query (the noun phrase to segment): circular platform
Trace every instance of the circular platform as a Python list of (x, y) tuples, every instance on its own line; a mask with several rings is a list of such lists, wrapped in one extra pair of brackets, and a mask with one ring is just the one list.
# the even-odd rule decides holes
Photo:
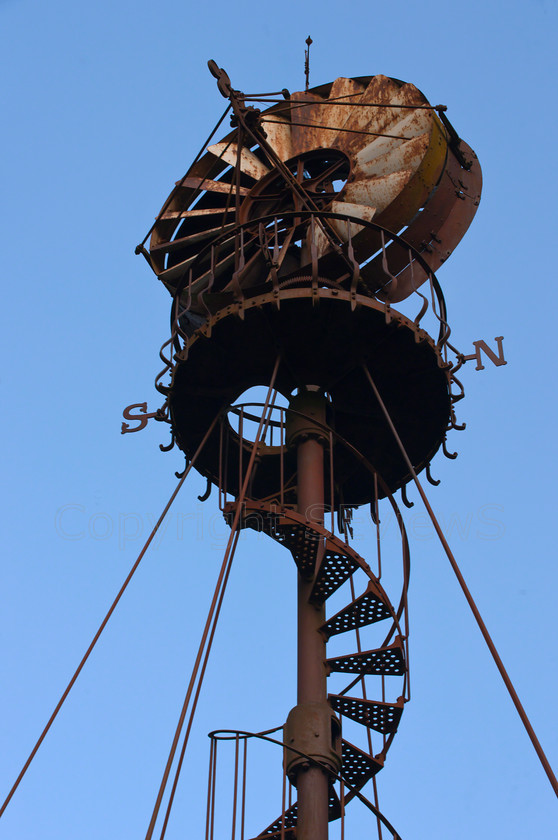
[[(444, 439), (450, 415), (449, 376), (434, 341), (405, 317), (370, 298), (343, 291), (305, 286), (280, 290), (279, 299), (270, 292), (221, 309), (192, 336), (175, 369), (170, 394), (171, 417), (176, 440), (188, 457), (192, 455), (215, 416), (226, 411), (250, 386), (268, 385), (279, 353), (281, 357), (275, 388), (288, 399), (297, 389), (309, 385), (320, 386), (330, 397), (330, 426), (376, 468), (391, 492), (411, 478), (361, 365), (367, 365), (417, 472), (428, 463)], [(197, 470), (217, 484), (219, 473), (226, 476), (226, 491), (234, 495), (239, 492), (239, 460), (247, 467), (252, 444), (242, 439), (225, 418), (221, 428), (217, 426), (196, 463)], [(374, 479), (362, 460), (338, 439), (333, 448), (334, 504), (361, 505), (374, 498)], [(280, 447), (261, 446), (249, 496), (254, 499), (272, 498), (280, 493)], [(295, 452), (283, 450), (284, 482), (287, 486), (296, 469)], [(284, 499), (294, 501), (294, 484)]]

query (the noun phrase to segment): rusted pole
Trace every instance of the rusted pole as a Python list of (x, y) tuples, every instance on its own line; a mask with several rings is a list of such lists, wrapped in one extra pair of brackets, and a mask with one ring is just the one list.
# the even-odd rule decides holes
[[(308, 601), (313, 582), (304, 579), (298, 574), (298, 675), (297, 704), (324, 702), (327, 696), (325, 661), (326, 657), (325, 639), (318, 630), (325, 621), (325, 607), (316, 607)], [(319, 767), (311, 766), (299, 769), (296, 780), (298, 795), (297, 837), (301, 840), (328, 840), (328, 774)], [(323, 523), (324, 488), (324, 450), (322, 441), (311, 437), (300, 441), (297, 446), (298, 498), (298, 511), (317, 524)], [(321, 558), (318, 554), (318, 564)]]

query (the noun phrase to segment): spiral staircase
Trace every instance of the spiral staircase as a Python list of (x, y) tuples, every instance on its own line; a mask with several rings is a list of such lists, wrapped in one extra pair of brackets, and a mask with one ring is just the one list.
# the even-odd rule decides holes
[[(315, 606), (321, 606), (360, 569), (368, 579), (366, 589), (326, 619), (320, 630), (327, 639), (391, 619), (391, 625), (381, 646), (371, 650), (360, 650), (360, 637), (357, 632), (357, 650), (344, 655), (327, 658), (324, 664), (329, 675), (335, 673), (355, 675), (345, 691), (328, 695), (329, 706), (337, 715), (360, 724), (364, 730), (372, 730), (382, 736), (383, 746), (377, 754), (371, 754), (345, 739), (341, 739), (341, 766), (339, 777), (347, 789), (343, 797), (343, 808), (383, 768), (386, 756), (398, 727), (406, 700), (407, 672), (407, 640), (400, 623), (401, 613), (405, 611), (408, 577), (406, 573), (400, 607), (396, 613), (380, 581), (363, 558), (344, 540), (297, 512), (285, 507), (279, 509), (276, 503), (248, 501), (243, 504), (239, 526), (262, 532), (290, 552), (300, 575), (312, 583), (309, 601)], [(366, 676), (403, 677), (403, 694), (391, 703), (379, 698), (368, 699), (364, 690), (360, 696), (349, 695), (346, 691), (358, 689)], [(258, 834), (256, 838), (295, 838), (298, 808), (296, 802)], [(330, 782), (328, 818), (330, 822), (339, 819), (344, 811), (332, 778)], [(232, 523), (238, 502), (228, 502), (223, 509), (226, 522)]]

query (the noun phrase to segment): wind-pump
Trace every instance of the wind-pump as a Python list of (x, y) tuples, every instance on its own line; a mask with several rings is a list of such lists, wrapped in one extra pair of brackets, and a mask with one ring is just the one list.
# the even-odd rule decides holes
[[(326, 840), (329, 822), (339, 820), (343, 837), (345, 808), (356, 797), (368, 806), (385, 832), (399, 836), (378, 806), (375, 777), (383, 766), (409, 697), (407, 593), (410, 565), (408, 538), (394, 494), (414, 480), (433, 517), (418, 477), (423, 470), (431, 484), (430, 461), (441, 447), (448, 458), (447, 432), (460, 429), (454, 407), (464, 394), (457, 373), (468, 358), (482, 367), (483, 352), (496, 364), (505, 364), (500, 336), (497, 354), (480, 340), (473, 355), (465, 356), (451, 344), (445, 299), (434, 272), (447, 260), (473, 219), (480, 200), (481, 172), (477, 157), (448, 121), (444, 106), (432, 106), (414, 85), (383, 76), (344, 78), (306, 91), (248, 95), (233, 89), (225, 71), (208, 62), (228, 106), (216, 129), (230, 112), (232, 130), (216, 143), (212, 136), (184, 177), (177, 183), (137, 252), (143, 254), (172, 297), (170, 337), (160, 352), (165, 365), (155, 383), (165, 399), (162, 408), (150, 415), (145, 404), (128, 408), (125, 418), (139, 421), (136, 431), (151, 417), (168, 422), (187, 463), (182, 481), (193, 467), (217, 488), (220, 507), (232, 533), (147, 837), (152, 838), (171, 772), (179, 757), (161, 836), (165, 831), (233, 555), (241, 528), (255, 529), (288, 549), (296, 563), (298, 596), (297, 701), (279, 732), (212, 732), (206, 837), (214, 837), (217, 744), (228, 739), (236, 744), (232, 836)], [(254, 834), (245, 813), (246, 751), (250, 738), (277, 744), (283, 753), (283, 784), (278, 817)], [(393, 510), (400, 532), (402, 586), (396, 598), (383, 587), (379, 508), (382, 498)], [(377, 529), (377, 557), (371, 565), (351, 547), (351, 511), (366, 504)], [(433, 521), (471, 606), (476, 609), (434, 516)], [(264, 389), (261, 403), (242, 396), (256, 386)], [(361, 792), (373, 780), (374, 803)], [(348, 652), (329, 652), (342, 639)]]

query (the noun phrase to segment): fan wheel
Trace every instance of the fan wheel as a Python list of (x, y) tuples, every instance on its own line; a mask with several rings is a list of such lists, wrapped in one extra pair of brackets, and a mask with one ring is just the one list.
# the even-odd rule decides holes
[[(380, 249), (391, 246), (356, 220), (372, 221), (391, 232), (398, 233), (423, 256), (433, 272), (445, 261), (470, 224), (480, 200), (481, 169), (472, 150), (443, 124), (422, 93), (413, 85), (381, 75), (354, 79), (338, 78), (333, 83), (291, 95), (290, 99), (262, 112), (254, 131), (259, 142), (235, 129), (221, 141), (210, 146), (173, 190), (156, 221), (150, 244), (150, 264), (172, 294), (204, 247), (240, 222), (298, 209), (329, 211), (351, 217), (350, 223), (338, 220), (303, 229), (298, 227), (289, 240), (289, 255), (280, 268), (280, 276), (303, 272), (310, 262), (310, 251), (320, 261), (350, 244), (360, 265), (360, 280), (369, 293), (394, 303), (405, 298), (429, 277), (424, 269), (413, 269), (412, 258), (398, 254), (392, 269), (399, 279), (390, 290), (384, 291)], [(208, 254), (205, 259), (206, 283), (215, 292), (229, 291), (237, 263), (238, 241), (233, 237), (221, 246), (217, 258)], [(256, 235), (247, 245), (246, 257), (250, 265), (250, 284), (266, 279), (266, 256)], [(189, 305), (196, 312), (196, 294)]]
[[(327, 210), (343, 189), (349, 176), (351, 167), (349, 158), (341, 151), (333, 149), (317, 149), (300, 155), (285, 162), (284, 166), (292, 174), (292, 180), (287, 180), (284, 174), (274, 170), (260, 180), (250, 191), (242, 203), (240, 211), (240, 222), (246, 222), (270, 215), (279, 215), (283, 212), (300, 209)], [(309, 207), (304, 205), (304, 198)]]

